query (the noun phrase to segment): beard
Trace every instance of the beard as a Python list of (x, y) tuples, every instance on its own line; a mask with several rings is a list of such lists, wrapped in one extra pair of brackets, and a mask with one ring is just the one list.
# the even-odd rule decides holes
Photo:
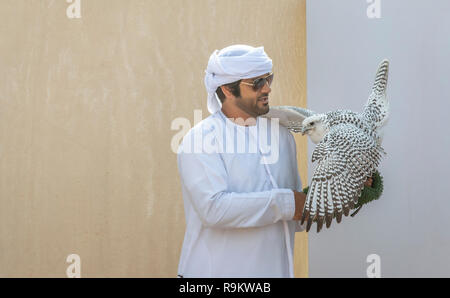
[(258, 112), (258, 116), (260, 116), (268, 113), (270, 108), (269, 105), (269, 99), (268, 94), (264, 94), (257, 98), (256, 107), (259, 113)]
[(269, 111), (269, 103), (268, 94), (266, 93), (261, 95), (255, 100), (257, 101), (250, 99), (244, 99), (241, 97), (239, 97), (237, 102), (236, 103), (239, 108), (245, 112), (253, 117), (257, 117), (268, 113)]

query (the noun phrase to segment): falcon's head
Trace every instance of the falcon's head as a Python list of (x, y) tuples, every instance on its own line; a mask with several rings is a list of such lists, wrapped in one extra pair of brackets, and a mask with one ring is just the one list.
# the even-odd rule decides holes
[(324, 123), (325, 118), (326, 120), (326, 115), (322, 114), (316, 114), (305, 119), (302, 124), (302, 128), (301, 131), (302, 135), (306, 134), (310, 136), (311, 140), (316, 144), (320, 142), (328, 131), (328, 129)]

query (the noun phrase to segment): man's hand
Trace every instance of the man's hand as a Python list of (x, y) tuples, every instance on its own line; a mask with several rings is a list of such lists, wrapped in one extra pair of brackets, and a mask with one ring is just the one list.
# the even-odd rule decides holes
[(366, 186), (371, 187), (372, 187), (373, 179), (372, 177), (369, 177), (365, 183)]
[(295, 213), (293, 219), (294, 220), (300, 220), (302, 215), (303, 210), (306, 200), (306, 194), (305, 194), (302, 192), (298, 192), (294, 190), (293, 189), (295, 200)]

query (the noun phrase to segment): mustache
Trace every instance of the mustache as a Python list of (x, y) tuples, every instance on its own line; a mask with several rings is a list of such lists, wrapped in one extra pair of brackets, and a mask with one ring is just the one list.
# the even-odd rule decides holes
[(263, 94), (259, 97), (257, 98), (259, 99), (264, 97), (268, 97), (269, 95), (269, 93), (265, 93)]

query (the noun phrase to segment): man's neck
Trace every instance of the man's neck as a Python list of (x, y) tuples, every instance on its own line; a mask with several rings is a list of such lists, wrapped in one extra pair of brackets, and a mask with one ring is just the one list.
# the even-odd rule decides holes
[(225, 116), (234, 122), (239, 125), (247, 126), (256, 125), (256, 116), (251, 115), (236, 106), (232, 105), (223, 104), (221, 110)]
[(256, 117), (252, 116), (247, 113), (236, 107), (225, 107), (223, 106), (221, 110), (225, 116), (235, 123), (235, 124), (243, 126), (251, 126), (256, 125)]

